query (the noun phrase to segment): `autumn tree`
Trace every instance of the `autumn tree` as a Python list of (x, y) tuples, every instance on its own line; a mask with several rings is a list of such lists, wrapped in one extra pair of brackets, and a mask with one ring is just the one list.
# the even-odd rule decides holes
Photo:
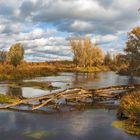
[(92, 57), (93, 59), (92, 55), (92, 51), (93, 47), (92, 49), (92, 43), (90, 38), (85, 38), (83, 41), (83, 46), (84, 44), (83, 49), (83, 51), (82, 58), (84, 62), (84, 67), (87, 67), (90, 66), (88, 67), (92, 66), (93, 62)]
[(94, 67), (95, 66), (103, 64), (104, 58), (104, 54), (102, 50), (103, 49), (101, 49), (98, 47), (93, 47), (92, 54), (93, 59), (92, 57), (93, 63)]
[(16, 67), (16, 66), (22, 62), (24, 58), (24, 49), (22, 44), (21, 43), (17, 43), (13, 45), (12, 45), (7, 55), (7, 61), (11, 64)]
[(72, 49), (74, 56), (73, 60), (76, 65), (79, 65), (79, 63), (82, 67), (84, 64), (83, 59), (81, 59), (82, 57), (83, 51), (83, 47), (82, 40), (80, 39), (76, 40), (78, 39), (72, 39), (74, 40), (70, 40), (71, 49)]
[(137, 70), (140, 65), (140, 27), (137, 27), (132, 30), (132, 31), (128, 33), (128, 41), (126, 43), (126, 47), (124, 51), (126, 52), (127, 60), (129, 60), (129, 69), (131, 74), (135, 71)]
[(0, 51), (0, 62), (2, 63), (6, 62), (7, 52), (3, 51)]
[(74, 59), (73, 59), (75, 63), (79, 66), (86, 67), (90, 67), (94, 65), (98, 65), (102, 63), (103, 61), (103, 54), (102, 50), (94, 45), (93, 44), (90, 38), (86, 38), (82, 39), (74, 39), (70, 41), (70, 44), (74, 55)]
[(113, 62), (116, 66), (121, 67), (123, 65), (127, 65), (128, 62), (126, 58), (126, 55), (122, 54), (118, 53), (120, 54), (115, 55), (113, 61)]
[(107, 52), (104, 58), (104, 64), (110, 66), (112, 63), (112, 56), (110, 52)]

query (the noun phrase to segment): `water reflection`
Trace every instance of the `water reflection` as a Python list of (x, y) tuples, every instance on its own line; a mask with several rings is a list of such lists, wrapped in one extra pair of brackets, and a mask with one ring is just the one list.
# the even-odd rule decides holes
[(127, 85), (131, 83), (136, 84), (140, 83), (140, 78), (134, 77), (133, 81), (130, 82), (130, 77), (128, 76), (123, 76), (119, 75), (114, 72), (106, 72), (88, 73), (70, 73), (62, 72), (64, 73), (60, 73), (60, 76), (44, 77), (39, 77), (28, 81), (39, 81), (48, 82), (48, 81), (52, 83), (52, 85), (60, 87), (63, 89), (65, 88), (74, 87), (92, 88), (96, 88), (109, 86), (122, 85)]
[(109, 86), (124, 85), (136, 84), (140, 83), (140, 78), (135, 77), (132, 79), (128, 76), (123, 76), (119, 75), (114, 72), (98, 72), (96, 73), (78, 73), (73, 76), (73, 82), (72, 80), (71, 85), (72, 87), (79, 86), (86, 88), (96, 88)]
[(11, 87), (7, 87), (7, 90), (6, 95), (14, 97), (17, 97), (22, 98), (23, 97), (22, 94), (22, 88)]
[[(25, 82), (31, 81), (44, 82), (51, 82), (53, 86), (59, 87), (62, 89), (60, 90), (72, 87), (80, 87), (89, 89), (96, 88), (111, 86), (121, 85), (125, 85), (136, 84), (140, 83), (140, 78), (136, 77), (133, 77), (133, 80), (131, 77), (127, 76), (123, 76), (119, 75), (114, 72), (106, 72), (88, 73), (69, 73), (64, 72), (57, 76), (45, 77), (41, 77), (35, 78), (31, 80), (25, 80)], [(8, 84), (0, 84), (0, 93), (1, 93), (14, 96), (22, 97), (22, 96), (27, 98), (40, 96), (51, 93), (49, 92), (51, 91), (45, 91), (40, 89), (36, 89), (31, 87), (15, 88), (9, 88)], [(57, 91), (53, 91), (51, 92), (55, 92)]]
[(73, 77), (72, 84), (72, 86), (84, 86), (86, 82), (86, 84), (87, 84), (93, 81), (96, 81), (97, 82), (101, 80), (101, 74), (99, 73), (75, 73)]

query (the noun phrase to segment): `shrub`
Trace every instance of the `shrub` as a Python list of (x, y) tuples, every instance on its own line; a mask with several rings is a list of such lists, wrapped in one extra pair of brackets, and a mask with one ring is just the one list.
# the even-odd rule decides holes
[(133, 123), (133, 125), (140, 125), (140, 92), (135, 92), (137, 93), (132, 93), (127, 95), (123, 97), (120, 105), (120, 109), (122, 110), (124, 114), (128, 119), (129, 121)]

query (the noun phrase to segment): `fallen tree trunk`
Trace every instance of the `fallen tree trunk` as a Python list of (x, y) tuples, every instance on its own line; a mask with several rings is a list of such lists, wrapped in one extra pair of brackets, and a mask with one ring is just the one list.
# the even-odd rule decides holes
[[(53, 102), (53, 104), (57, 104), (56, 100), (57, 101), (61, 100), (59, 99), (64, 99), (67, 101), (65, 102), (72, 101), (76, 103), (76, 104), (80, 102), (85, 102), (85, 104), (87, 100), (90, 99), (93, 101), (98, 101), (107, 100), (113, 98), (121, 97), (122, 93), (127, 93), (129, 91), (137, 89), (140, 85), (138, 86), (139, 85), (134, 86), (136, 85), (130, 86), (123, 85), (119, 86), (114, 86), (103, 88), (96, 89), (92, 89), (88, 90), (80, 88), (71, 88), (67, 89), (54, 93), (43, 96), (37, 97), (35, 98), (23, 99), (17, 102), (12, 103), (7, 105), (1, 106), (0, 105), (0, 109), (4, 109), (9, 108), (20, 105), (21, 104), (26, 104), (33, 101), (39, 101), (37, 102), (44, 101), (38, 105), (32, 104), (32, 110), (36, 110), (50, 103), (51, 102)], [(127, 90), (120, 93), (116, 92), (114, 92), (115, 90), (119, 91), (120, 90)]]

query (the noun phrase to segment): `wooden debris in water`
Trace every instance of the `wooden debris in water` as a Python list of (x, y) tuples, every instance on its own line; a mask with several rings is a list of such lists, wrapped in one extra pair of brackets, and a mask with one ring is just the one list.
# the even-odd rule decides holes
[[(41, 103), (39, 104), (32, 104), (32, 110), (36, 110), (44, 106), (50, 105), (50, 103), (56, 105), (54, 104), (59, 104), (59, 100), (63, 99), (66, 101), (66, 105), (67, 104), (72, 102), (76, 104), (83, 103), (87, 103), (89, 99), (93, 102), (97, 102), (101, 101), (108, 100), (116, 98), (120, 98), (121, 96), (129, 91), (131, 91), (137, 89), (140, 85), (138, 86), (139, 85), (134, 86), (136, 85), (130, 86), (123, 85), (119, 86), (113, 86), (104, 88), (94, 89), (86, 90), (88, 89), (78, 88), (71, 88), (67, 89), (54, 93), (43, 96), (38, 97), (34, 98), (23, 99), (19, 101), (15, 102), (11, 104), (3, 105), (5, 106), (0, 106), (0, 109), (5, 109), (20, 105), (21, 104), (28, 104), (33, 101), (37, 101)], [(116, 92), (120, 90), (124, 90), (121, 92)]]

